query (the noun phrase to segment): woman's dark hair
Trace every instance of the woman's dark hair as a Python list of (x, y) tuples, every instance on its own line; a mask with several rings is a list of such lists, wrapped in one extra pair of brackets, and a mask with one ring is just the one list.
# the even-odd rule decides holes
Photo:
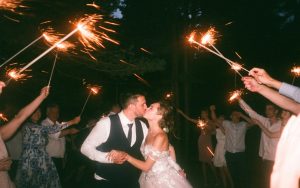
[(169, 105), (165, 102), (157, 102), (161, 105), (160, 106), (158, 109), (158, 114), (162, 115), (162, 117), (160, 121), (158, 122), (160, 127), (163, 129), (165, 128), (169, 130), (170, 132), (173, 129), (174, 125), (174, 124), (173, 107)]

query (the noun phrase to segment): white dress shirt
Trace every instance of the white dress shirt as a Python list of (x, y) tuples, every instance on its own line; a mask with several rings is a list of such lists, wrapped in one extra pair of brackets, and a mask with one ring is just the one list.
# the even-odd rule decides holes
[[(88, 157), (89, 159), (102, 163), (112, 163), (112, 161), (108, 160), (106, 157), (108, 153), (109, 152), (102, 152), (97, 150), (96, 147), (106, 142), (108, 138), (110, 133), (110, 129), (111, 125), (109, 117), (104, 117), (98, 121), (96, 125), (92, 130), (84, 142), (81, 147), (81, 153)], [(127, 124), (133, 123), (132, 131), (132, 135), (131, 146), (135, 144), (136, 138), (136, 125), (134, 121), (130, 121), (125, 115), (123, 111), (119, 112), (121, 113), (118, 113), (122, 126), (122, 128), (127, 138), (128, 134), (129, 128)], [(140, 121), (141, 123), (144, 136), (142, 144), (144, 142), (148, 132), (147, 126), (142, 122)], [(98, 176), (95, 176), (96, 179), (104, 179)]]
[[(268, 137), (262, 130), (261, 137), (259, 151), (259, 156), (263, 159), (274, 161), (278, 142), (279, 140), (279, 138), (272, 138)], [(257, 113), (248, 105), (242, 100), (240, 100), (240, 105), (248, 115), (252, 118), (257, 120), (261, 122), (261, 124), (269, 130), (269, 131), (274, 132), (280, 131), (282, 122), (279, 120), (272, 124), (269, 118), (264, 117)]]
[[(65, 142), (66, 142), (64, 137), (59, 137), (61, 133), (61, 131), (60, 131), (53, 134), (48, 134), (48, 143), (46, 147), (46, 151), (47, 151), (50, 157), (60, 158), (64, 158), (65, 152)], [(55, 126), (53, 122), (48, 118), (47, 118), (41, 122), (42, 126)], [(58, 122), (54, 123), (57, 124), (61, 124)]]
[(248, 123), (242, 121), (238, 123), (234, 123), (231, 121), (225, 120), (222, 124), (225, 130), (225, 136), (226, 134), (225, 141), (225, 150), (231, 153), (244, 152), (245, 150), (245, 137), (248, 126)]

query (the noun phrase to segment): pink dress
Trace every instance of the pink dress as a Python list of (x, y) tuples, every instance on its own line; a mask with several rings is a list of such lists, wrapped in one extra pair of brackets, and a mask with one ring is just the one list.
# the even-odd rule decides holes
[[(0, 188), (12, 188), (16, 187), (14, 185), (10, 179), (9, 175), (8, 175), (7, 171), (0, 171)], [(0, 136), (0, 159), (7, 158), (8, 156), (8, 154), (4, 143), (1, 137), (1, 134)]]
[(205, 131), (201, 131), (200, 135), (198, 139), (198, 145), (199, 161), (201, 162), (208, 163), (212, 161), (213, 156), (211, 152), (212, 151), (213, 151), (211, 140), (211, 132), (209, 131), (203, 132)]

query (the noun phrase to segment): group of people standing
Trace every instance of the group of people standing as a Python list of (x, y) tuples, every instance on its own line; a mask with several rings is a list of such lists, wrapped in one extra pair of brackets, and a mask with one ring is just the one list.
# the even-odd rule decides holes
[[(146, 188), (187, 188), (192, 187), (188, 181), (184, 172), (176, 162), (175, 150), (169, 142), (167, 133), (174, 125), (173, 113), (174, 109), (164, 102), (156, 102), (147, 107), (145, 96), (139, 93), (125, 95), (121, 101), (122, 110), (118, 113), (112, 113), (105, 117), (100, 118), (81, 146), (80, 152), (92, 161), (94, 169), (94, 187), (106, 187), (110, 188), (127, 187), (133, 188), (137, 187)], [(241, 98), (238, 99), (240, 107), (248, 116), (238, 111), (231, 111), (230, 120), (226, 120), (223, 115), (217, 116), (216, 108), (213, 104), (209, 110), (202, 110), (200, 120), (205, 124), (200, 126), (200, 135), (198, 141), (199, 161), (201, 162), (204, 181), (204, 186), (208, 186), (207, 177), (207, 168), (210, 168), (215, 175), (219, 174), (224, 187), (244, 188), (249, 186), (246, 165), (246, 151), (245, 137), (248, 129), (258, 124), (262, 131), (259, 150), (259, 155), (262, 159), (262, 170), (264, 175), (262, 187), (276, 186), (274, 182), (278, 182), (278, 176), (274, 176), (270, 179), (275, 161), (276, 171), (280, 170), (276, 161), (276, 156), (280, 155), (276, 150), (282, 132), (292, 114), (300, 114), (300, 88), (273, 79), (262, 69), (253, 68), (250, 72), (250, 76), (242, 79), (246, 88), (254, 92), (258, 92), (275, 104), (267, 104), (265, 110), (265, 116), (258, 114)], [(20, 111), (11, 121), (0, 127), (0, 187), (6, 188), (21, 187), (61, 187), (62, 167), (63, 158), (65, 153), (65, 135), (76, 134), (79, 130), (72, 128), (66, 128), (80, 122), (79, 116), (67, 122), (60, 123), (57, 121), (59, 116), (59, 106), (50, 104), (47, 109), (47, 118), (40, 123), (41, 113), (39, 106), (49, 94), (49, 87), (44, 87), (38, 97)], [(15, 184), (11, 181), (8, 174), (11, 164), (4, 142), (10, 138), (22, 125), (22, 134), (23, 140), (21, 157), (17, 169)], [(180, 110), (176, 110), (185, 118), (195, 124), (199, 124), (199, 119), (193, 119)], [(212, 134), (216, 134), (217, 143), (214, 149), (211, 140)], [(278, 93), (269, 87), (279, 89)], [(6, 86), (0, 82), (1, 89)], [(282, 108), (281, 112), (276, 105)], [(215, 167), (219, 169), (217, 174)]]

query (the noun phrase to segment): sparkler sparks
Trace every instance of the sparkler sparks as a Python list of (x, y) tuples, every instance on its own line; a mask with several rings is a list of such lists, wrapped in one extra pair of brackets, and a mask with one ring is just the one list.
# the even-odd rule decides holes
[(91, 94), (96, 95), (98, 94), (101, 88), (100, 86), (94, 86), (89, 88), (91, 93)]
[(294, 75), (293, 78), (292, 84), (294, 84), (295, 80), (295, 78), (300, 76), (300, 67), (298, 66), (296, 66), (291, 69), (291, 73)]
[(4, 114), (2, 113), (0, 113), (0, 119), (6, 122), (8, 121), (8, 120)]
[(99, 92), (101, 88), (101, 86), (96, 85), (94, 86), (88, 85), (88, 87), (87, 87), (90, 91), (88, 96), (87, 97), (85, 102), (82, 108), (80, 115), (81, 116), (84, 111), (84, 110), (89, 99), (91, 95), (97, 95)]
[(230, 96), (228, 100), (230, 103), (239, 98), (240, 98), (243, 93), (243, 91), (241, 90), (236, 90), (232, 92), (231, 91)]
[(69, 48), (70, 49), (74, 49), (75, 47), (76, 46), (72, 43), (67, 41), (62, 41), (64, 42), (58, 43), (58, 42), (63, 35), (55, 31), (53, 28), (49, 27), (43, 31), (43, 36), (47, 43), (48, 44), (51, 46), (56, 45), (57, 49), (58, 50), (63, 52), (67, 52)]
[(103, 19), (103, 16), (101, 15), (94, 14), (85, 17), (79, 20), (77, 24), (76, 24), (79, 31), (81, 35), (80, 36), (80, 41), (87, 50), (87, 51), (91, 51), (96, 50), (96, 47), (94, 46), (99, 46), (103, 48), (105, 48), (105, 46), (103, 44), (103, 39), (107, 40), (116, 44), (118, 44), (120, 43), (110, 38), (109, 36), (102, 32), (97, 31), (96, 28), (96, 23)]
[(138, 74), (134, 73), (133, 75), (140, 81), (146, 85), (150, 87), (150, 84), (144, 79), (140, 76)]
[(11, 78), (9, 79), (20, 80), (24, 80), (30, 77), (31, 77), (24, 73), (20, 74), (22, 73), (18, 73), (18, 69), (16, 68), (12, 68), (14, 69), (9, 69), (6, 73), (7, 76)]
[(201, 119), (198, 119), (197, 127), (198, 127), (203, 130), (204, 129), (207, 127), (207, 122)]
[(291, 69), (291, 73), (294, 74), (295, 77), (299, 77), (300, 75), (300, 67), (299, 66), (297, 67), (298, 66), (294, 67)]
[(152, 55), (152, 53), (146, 49), (144, 48), (140, 48), (140, 50)]
[(211, 28), (203, 35), (201, 39), (201, 43), (204, 45), (208, 44), (213, 45), (215, 43), (216, 39), (215, 37), (217, 32), (216, 31), (213, 27)]
[(207, 147), (206, 147), (209, 152), (213, 157), (214, 155), (214, 153), (208, 145)]
[(96, 4), (94, 3), (96, 2), (94, 2), (90, 4), (86, 4), (86, 6), (89, 6), (94, 8), (98, 10), (100, 9), (100, 6)]
[(167, 92), (164, 97), (165, 100), (171, 100), (173, 98), (174, 94), (173, 92)]
[(23, 8), (27, 7), (22, 5), (23, 0), (0, 0), (0, 9), (9, 11), (19, 14), (23, 14), (19, 12), (16, 10), (19, 8)]
[[(208, 51), (217, 56), (225, 60), (231, 67), (233, 69), (238, 73), (238, 71), (242, 69), (243, 70), (247, 72), (250, 72), (239, 64), (225, 57), (213, 44), (216, 40), (215, 36), (216, 32), (214, 28), (211, 28), (201, 37), (200, 42), (197, 42), (196, 37), (196, 32), (194, 31), (189, 35), (188, 40), (191, 44), (194, 44), (199, 47), (203, 48)], [(208, 44), (214, 49), (212, 49), (210, 48), (205, 45)], [(243, 76), (239, 73), (239, 74), (241, 77)]]
[[(80, 34), (79, 36), (79, 40), (84, 47), (85, 49), (84, 53), (88, 54), (92, 59), (96, 60), (96, 58), (90, 53), (98, 48), (95, 47), (99, 46), (103, 48), (105, 48), (104, 43), (103, 45), (103, 40), (106, 40), (113, 43), (119, 46), (119, 42), (109, 37), (106, 33), (97, 31), (96, 26), (96, 24), (102, 20), (103, 20), (103, 16), (101, 15), (93, 14), (91, 15), (87, 15), (76, 23), (77, 29), (78, 29)], [(102, 26), (98, 28), (100, 28), (106, 31), (110, 32), (114, 32), (115, 31)], [(108, 22), (111, 23), (113, 22)]]

